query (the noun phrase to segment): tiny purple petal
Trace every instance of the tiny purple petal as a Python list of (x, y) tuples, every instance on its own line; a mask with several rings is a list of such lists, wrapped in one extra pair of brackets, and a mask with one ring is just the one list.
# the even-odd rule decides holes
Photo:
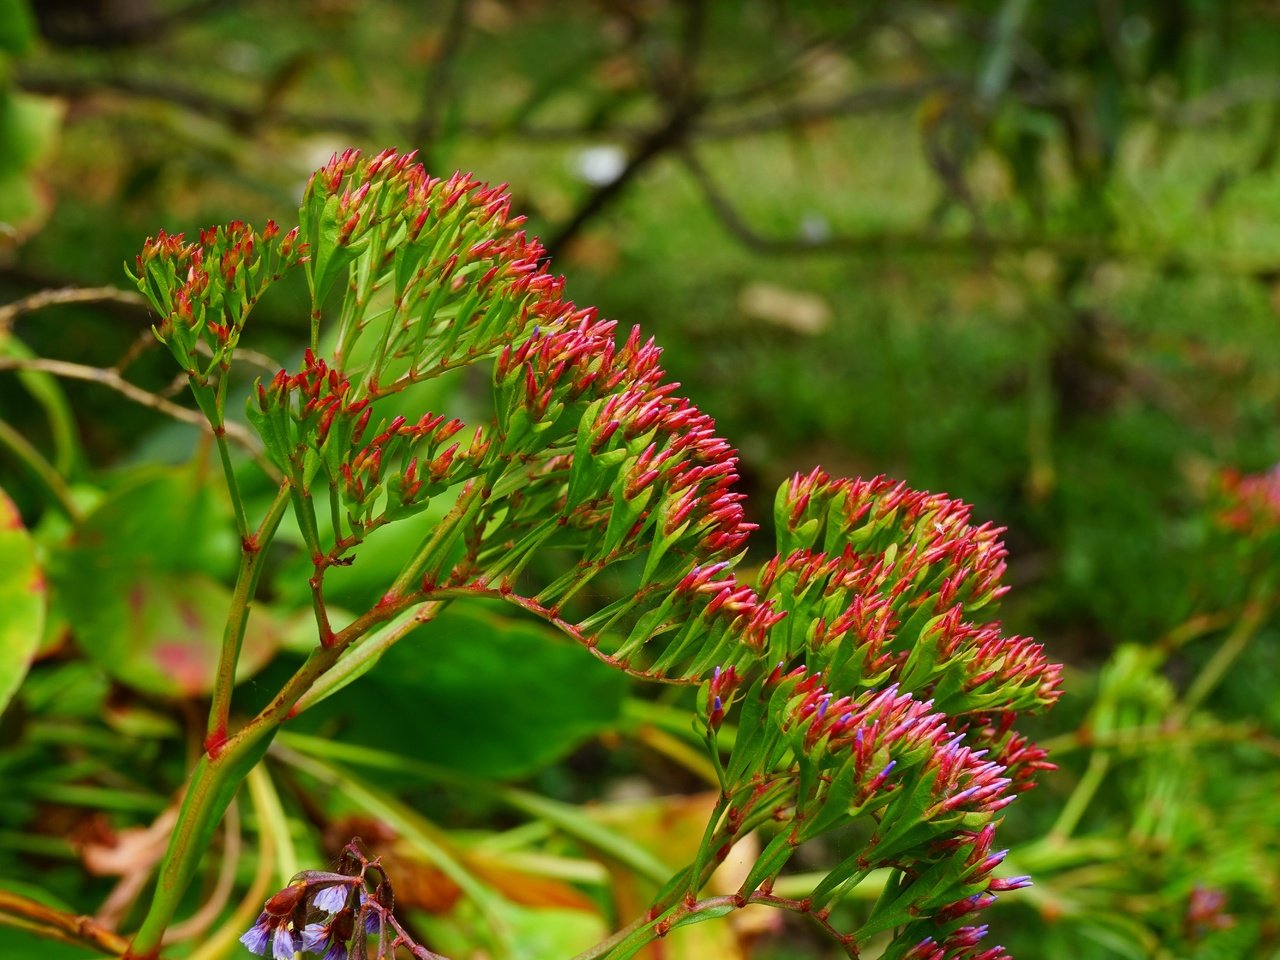
[(257, 922), (243, 935), (239, 938), (241, 943), (251, 952), (260, 956), (267, 956), (269, 952), (270, 933), (265, 922), (267, 914), (263, 913), (259, 917)]
[(340, 942), (336, 941), (330, 945), (328, 950), (321, 960), (347, 960), (348, 955), (346, 946)]
[(301, 935), (301, 947), (304, 952), (319, 953), (324, 950), (329, 937), (329, 929), (328, 925), (314, 923), (306, 925)]
[(349, 895), (349, 887), (342, 884), (336, 884), (321, 889), (314, 897), (313, 904), (316, 909), (331, 914), (339, 912), (346, 906)]
[(293, 960), (294, 953), (298, 950), (293, 934), (281, 926), (276, 929), (272, 946), (272, 955), (275, 960)]

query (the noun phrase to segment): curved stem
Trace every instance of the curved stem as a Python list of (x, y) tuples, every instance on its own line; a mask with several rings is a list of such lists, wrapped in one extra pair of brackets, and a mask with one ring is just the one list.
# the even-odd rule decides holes
[(359, 642), (353, 642), (346, 653), (304, 693), (294, 706), (294, 713), (300, 713), (338, 691), (370, 669), (385, 651), (418, 627), (434, 619), (448, 601), (429, 601), (406, 611), (376, 632), (368, 635)]
[(1099, 750), (1092, 754), (1085, 772), (1078, 783), (1048, 835), (1052, 839), (1057, 842), (1065, 842), (1075, 829), (1108, 772), (1111, 758), (1109, 753)]
[(127, 948), (127, 941), (116, 933), (100, 926), (93, 918), (66, 913), (10, 891), (0, 890), (0, 925), (10, 925), (49, 939), (88, 946), (110, 956), (120, 956)]
[(222, 861), (213, 890), (199, 910), (179, 924), (175, 924), (167, 932), (163, 941), (167, 944), (200, 938), (208, 930), (221, 914), (233, 891), (240, 857), (242, 837), (238, 804), (234, 800), (226, 810)]
[(64, 480), (32, 444), (6, 421), (0, 419), (0, 447), (6, 448), (28, 471), (44, 490), (50, 502), (76, 525), (82, 520), (81, 515)]
[(1214, 689), (1238, 657), (1255, 637), (1273, 608), (1274, 602), (1271, 598), (1270, 577), (1264, 577), (1256, 585), (1240, 617), (1235, 626), (1194, 679), (1176, 713), (1176, 719), (1184, 722)]
[(215, 424), (213, 430), (228, 490), (232, 504), (238, 533), (242, 538), (248, 536), (248, 522), (245, 508), (231, 458), (225, 423)]
[(157, 955), (164, 931), (170, 922), (216, 827), (239, 785), (265, 753), (281, 724), (288, 718), (301, 696), (335, 663), (349, 645), (374, 626), (389, 619), (420, 596), (394, 604), (380, 605), (357, 619), (335, 636), (333, 645), (315, 649), (303, 665), (259, 714), (227, 741), (217, 753), (204, 753), (194, 770), (179, 814), (179, 818), (163, 861), (151, 907), (126, 956), (132, 960), (150, 960)]
[(397, 598), (407, 590), (411, 590), (429, 569), (443, 558), (461, 534), (466, 521), (485, 499), (484, 487), (478, 482), (470, 481), (460, 492), (456, 502), (434, 531), (422, 544), (386, 594), (391, 598)]
[(125, 956), (131, 960), (151, 960), (157, 956), (165, 933), (194, 874), (201, 857), (240, 784), (260, 759), (269, 743), (271, 730), (262, 727), (249, 736), (239, 736), (215, 757), (205, 753), (195, 767), (161, 866), (150, 909)]

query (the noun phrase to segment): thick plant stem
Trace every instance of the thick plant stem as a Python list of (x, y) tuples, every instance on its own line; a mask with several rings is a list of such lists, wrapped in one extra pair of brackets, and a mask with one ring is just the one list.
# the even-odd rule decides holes
[(172, 919), (213, 833), (242, 781), (264, 753), (275, 730), (261, 725), (251, 736), (239, 736), (215, 757), (203, 754), (192, 775), (161, 868), (150, 910), (125, 955), (126, 960), (150, 960), (158, 955), (164, 933)]
[(422, 597), (411, 597), (397, 604), (381, 605), (367, 612), (335, 635), (333, 645), (317, 647), (269, 704), (215, 753), (206, 752), (195, 767), (163, 862), (151, 907), (126, 956), (130, 960), (150, 960), (157, 955), (164, 934), (222, 816), (240, 784), (265, 753), (284, 721), (289, 717), (300, 697), (339, 659), (348, 646), (373, 627), (389, 619)]
[(216, 753), (227, 737), (230, 707), (235, 675), (244, 635), (262, 567), (261, 560), (274, 535), (288, 502), (292, 484), (287, 479), (282, 484), (266, 515), (255, 533), (243, 538), (239, 569), (222, 641), (213, 691), (205, 744), (206, 749)]

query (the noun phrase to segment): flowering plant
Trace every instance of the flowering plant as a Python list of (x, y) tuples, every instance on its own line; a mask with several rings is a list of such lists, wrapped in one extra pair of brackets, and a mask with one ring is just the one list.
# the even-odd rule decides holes
[[(697, 722), (719, 790), (693, 859), (659, 890), (649, 907), (579, 958), (627, 958), (677, 928), (760, 904), (808, 917), (853, 958), (874, 941), (885, 958), (997, 960), (977, 919), (998, 893), (1028, 882), (996, 873), (1005, 852), (992, 849), (1001, 811), (1048, 766), (1045, 753), (1014, 728), (1019, 716), (1053, 704), (1061, 675), (1037, 644), (981, 619), (1001, 595), (1006, 553), (991, 524), (974, 525), (967, 505), (883, 479), (836, 479), (817, 469), (782, 486), (774, 506), (778, 550), (754, 578), (739, 573), (750, 535), (732, 448), (664, 375), (657, 346), (570, 302), (503, 193), (463, 174), (434, 179), (409, 156), (388, 150), (370, 159), (348, 150), (311, 177), (294, 230), (229, 223), (189, 241), (162, 233), (145, 243), (133, 276), (160, 318), (155, 330), (182, 368), (219, 449), (241, 550), (216, 669), (204, 742), (162, 860), (151, 906), (125, 955), (154, 958), (230, 802), (285, 725), (367, 671), (394, 645), (460, 599), (500, 602), (553, 626), (608, 666), (642, 680), (698, 687)], [(388, 870), (350, 843), (332, 872), (305, 871), (268, 901), (242, 942), (260, 956), (391, 957), (397, 948), (435, 957), (396, 917)], [(313, 638), (305, 661), (251, 718), (237, 723), (231, 701), (265, 558), (290, 515), (306, 554)], [(252, 309), (274, 284), (300, 270), (310, 291), (310, 340), (300, 366), (258, 380), (248, 397), (248, 417), (276, 492), (260, 518), (251, 517), (226, 418), (232, 364)], [(347, 614), (329, 600), (330, 574), (356, 560), (379, 529), (424, 515), (434, 520), (371, 605)], [(472, 424), (432, 410), (411, 418), (391, 411), (395, 396), (471, 365), (491, 369), (491, 407)], [(732, 892), (709, 893), (711, 875), (751, 836), (762, 844)], [(873, 909), (850, 925), (837, 908), (842, 898), (874, 874), (887, 879)], [(621, 587), (604, 606), (592, 602), (589, 585), (606, 579)], [(789, 867), (797, 855), (811, 868), (800, 891)]]

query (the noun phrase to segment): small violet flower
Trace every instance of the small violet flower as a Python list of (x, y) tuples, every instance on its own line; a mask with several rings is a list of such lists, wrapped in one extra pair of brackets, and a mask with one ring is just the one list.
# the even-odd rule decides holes
[(301, 933), (301, 947), (304, 952), (319, 953), (325, 948), (330, 934), (330, 930), (327, 924), (312, 923), (307, 925)]
[(271, 936), (268, 924), (269, 917), (267, 913), (263, 912), (259, 916), (252, 927), (240, 938), (240, 942), (251, 952), (256, 955), (263, 956), (268, 956)]
[(274, 935), (272, 947), (272, 954), (273, 960), (292, 960), (299, 947), (293, 934), (282, 925), (276, 928)]
[(319, 955), (323, 954), (322, 960), (347, 960), (347, 947), (330, 924), (313, 924), (306, 925), (302, 933), (302, 951)]
[(345, 908), (349, 895), (349, 888), (342, 884), (336, 884), (321, 889), (314, 897), (312, 902), (315, 908), (326, 913), (333, 914), (338, 912)]

